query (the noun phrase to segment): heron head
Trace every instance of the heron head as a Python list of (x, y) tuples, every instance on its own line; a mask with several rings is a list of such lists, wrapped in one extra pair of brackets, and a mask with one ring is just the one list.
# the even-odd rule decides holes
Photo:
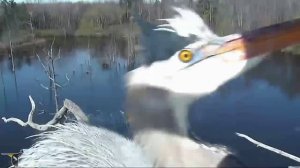
[[(148, 52), (146, 52), (146, 64), (127, 73), (126, 78), (128, 92), (126, 101), (126, 110), (129, 117), (129, 123), (134, 130), (152, 129), (165, 130), (183, 135), (187, 135), (188, 127), (187, 116), (190, 104), (200, 97), (211, 93), (226, 82), (235, 77), (243, 71), (250, 68), (253, 63), (249, 64), (251, 62), (257, 62), (262, 58), (248, 60), (244, 59), (245, 51), (235, 50), (217, 55), (215, 51), (230, 40), (241, 37), (237, 34), (221, 37), (213, 33), (198, 15), (192, 11), (186, 9), (174, 8), (178, 15), (170, 19), (163, 19), (167, 24), (160, 25), (156, 27), (151, 28), (152, 33), (144, 32), (144, 36), (148, 36), (144, 42), (148, 48)], [(140, 24), (143, 31), (145, 24)]]
[[(165, 58), (163, 59), (156, 59), (149, 64), (138, 68), (128, 73), (127, 78), (128, 86), (139, 85), (149, 86), (164, 89), (172, 92), (177, 93), (195, 96), (195, 97), (211, 93), (212, 92), (229, 80), (233, 78), (249, 67), (249, 60), (245, 59), (244, 60), (245, 52), (237, 50), (221, 54), (214, 54), (214, 51), (230, 40), (240, 37), (239, 33), (223, 37), (220, 37), (213, 33), (199, 16), (192, 11), (180, 8), (173, 8), (179, 14), (170, 19), (161, 19), (168, 23), (157, 26), (154, 30), (157, 33), (161, 31), (171, 33), (179, 37), (177, 41), (173, 39), (172, 43), (182, 43), (182, 41), (189, 41), (183, 45), (179, 46), (168, 56), (163, 55), (165, 52), (156, 52), (155, 58)], [(162, 42), (159, 40), (154, 43), (158, 43), (160, 47), (167, 45), (166, 42)], [(257, 58), (253, 62), (257, 62), (261, 58)], [(157, 50), (157, 48), (151, 48), (151, 50)]]

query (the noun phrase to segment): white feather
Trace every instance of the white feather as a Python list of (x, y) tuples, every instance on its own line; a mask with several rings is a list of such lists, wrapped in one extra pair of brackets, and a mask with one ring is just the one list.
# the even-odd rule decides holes
[(180, 36), (185, 37), (189, 37), (193, 35), (197, 36), (200, 39), (206, 40), (220, 38), (215, 34), (213, 33), (198, 14), (193, 11), (186, 9), (174, 7), (174, 10), (180, 15), (176, 15), (172, 18), (166, 19), (160, 19), (165, 21), (169, 24), (164, 24), (157, 26), (160, 27), (155, 30), (160, 30), (164, 31), (165, 29), (162, 28), (167, 28), (172, 29)]
[(24, 151), (20, 158), (18, 166), (23, 167), (151, 167), (153, 162), (144, 156), (139, 146), (131, 141), (113, 132), (103, 128), (99, 128), (78, 123), (68, 123), (64, 125), (57, 126), (57, 130), (45, 132), (38, 135), (38, 141), (30, 148)]
[(206, 43), (212, 41), (219, 41), (220, 43), (232, 40), (233, 39), (241, 37), (241, 35), (239, 34), (234, 34), (222, 37), (219, 36), (212, 32), (209, 27), (208, 27), (200, 16), (192, 10), (175, 7), (173, 8), (178, 14), (179, 15), (175, 15), (173, 18), (163, 19), (159, 19), (168, 23), (159, 25), (157, 29), (154, 30), (159, 31), (166, 31), (175, 33), (180, 36), (185, 37), (190, 37), (194, 35), (199, 39), (196, 40), (200, 40)]

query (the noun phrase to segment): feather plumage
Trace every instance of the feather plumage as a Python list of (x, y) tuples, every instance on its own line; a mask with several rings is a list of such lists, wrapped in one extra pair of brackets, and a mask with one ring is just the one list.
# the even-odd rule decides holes
[(173, 9), (179, 14), (177, 16), (176, 14), (173, 18), (165, 19), (159, 19), (167, 22), (167, 24), (165, 24), (159, 25), (157, 29), (155, 29), (155, 30), (175, 32), (180, 36), (185, 37), (195, 36), (198, 38), (197, 40), (201, 39), (207, 41), (218, 38), (220, 37), (215, 34), (214, 34), (199, 15), (193, 11), (186, 9), (174, 7)]
[(168, 32), (175, 33), (179, 36), (187, 38), (194, 37), (196, 37), (197, 42), (199, 43), (199, 41), (205, 44), (213, 43), (214, 44), (222, 44), (230, 40), (241, 37), (241, 35), (239, 34), (234, 34), (222, 37), (221, 37), (216, 34), (208, 27), (204, 21), (198, 14), (191, 10), (182, 8), (175, 7), (173, 8), (178, 14), (179, 15), (175, 15), (173, 18), (163, 19), (159, 19), (167, 22), (167, 24), (163, 24), (156, 26), (159, 27), (153, 30), (160, 31), (164, 31)]
[(138, 145), (122, 136), (103, 128), (99, 128), (80, 123), (67, 123), (64, 125), (60, 125), (53, 131), (49, 131), (39, 134), (36, 143), (30, 148), (25, 150), (21, 156), (18, 166), (23, 167), (152, 167), (152, 162), (144, 156), (141, 149)]

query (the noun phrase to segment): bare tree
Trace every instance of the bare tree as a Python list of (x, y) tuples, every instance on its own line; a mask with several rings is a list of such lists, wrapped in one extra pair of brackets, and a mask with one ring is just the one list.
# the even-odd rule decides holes
[(10, 51), (10, 55), (12, 67), (12, 70), (14, 73), (15, 69), (14, 60), (13, 49), (13, 45), (11, 37), (11, 31), (9, 28), (9, 41)]
[[(51, 44), (49, 51), (48, 50), (47, 55), (48, 61), (47, 59), (47, 64), (45, 65), (38, 54), (36, 54), (37, 57), (41, 64), (49, 79), (50, 80), (51, 90), (54, 95), (54, 99), (55, 103), (56, 111), (58, 111), (58, 87), (61, 88), (69, 83), (70, 79), (68, 76), (68, 74), (65, 74), (66, 79), (67, 81), (65, 84), (61, 85), (56, 81), (55, 65), (54, 64), (59, 58), (60, 60), (60, 48), (56, 57), (54, 55), (53, 51), (53, 47), (55, 40), (55, 38), (54, 38)], [(49, 90), (49, 88), (48, 88), (42, 84), (40, 84), (42, 88)]]
[(53, 55), (53, 46), (55, 39), (54, 37), (52, 44), (51, 45), (50, 51), (50, 55), (48, 51), (48, 54), (50, 63), (48, 63), (49, 69), (49, 71), (50, 69), (49, 74), (50, 72), (49, 77), (52, 82), (52, 88), (54, 95), (55, 104), (56, 108), (56, 111), (58, 111), (58, 99), (57, 90), (57, 86), (61, 86), (56, 83), (56, 77), (54, 63), (55, 59)]
[(34, 39), (35, 37), (33, 25), (32, 20), (32, 12), (30, 12), (29, 14), (30, 18), (29, 16), (29, 22), (27, 23), (30, 27), (31, 33), (31, 38)]

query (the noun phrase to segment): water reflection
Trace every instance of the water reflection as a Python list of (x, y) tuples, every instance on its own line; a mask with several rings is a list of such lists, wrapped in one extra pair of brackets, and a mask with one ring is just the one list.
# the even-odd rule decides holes
[(1, 101), (3, 104), (2, 103), (1, 107), (4, 107), (4, 111), (7, 111), (7, 103), (6, 94), (6, 90), (4, 82), (3, 74), (2, 69), (2, 67), (0, 67), (0, 71), (2, 88), (1, 87), (3, 95), (0, 96), (2, 96), (4, 101), (3, 102)]
[[(234, 80), (225, 85), (215, 93), (200, 100), (191, 107), (192, 112), (190, 118), (192, 130), (196, 135), (209, 142), (225, 144), (233, 148), (246, 163), (253, 163), (257, 165), (295, 165), (295, 163), (264, 150), (257, 148), (253, 145), (235, 136), (234, 132), (246, 133), (264, 142), (300, 156), (300, 136), (299, 132), (300, 124), (300, 116), (299, 111), (300, 105), (299, 90), (300, 82), (298, 78), (300, 74), (300, 56), (280, 54), (269, 58), (253, 70)], [(75, 102), (87, 113), (93, 124), (111, 129), (126, 135), (127, 129), (121, 110), (125, 92), (123, 82), (123, 75), (127, 72), (126, 45), (122, 40), (112, 40), (91, 38), (87, 39), (74, 39), (56, 38), (53, 46), (55, 55), (60, 51), (61, 58), (55, 62), (55, 68), (57, 81), (62, 87), (58, 89), (58, 101), (60, 106), (63, 99), (68, 98)], [(31, 107), (27, 96), (31, 94), (36, 102), (38, 111), (34, 119), (39, 123), (44, 123), (51, 118), (55, 109), (55, 104), (53, 94), (51, 90), (51, 82), (35, 54), (39, 54), (42, 60), (47, 60), (46, 57), (50, 42), (46, 46), (33, 49), (16, 55), (16, 70), (14, 74), (11, 70), (11, 63), (6, 56), (0, 56), (0, 68), (1, 72), (0, 81), (0, 116), (12, 116), (26, 120)], [(21, 127), (15, 124), (5, 124), (0, 121), (1, 152), (16, 152), (31, 145), (31, 141), (24, 138), (35, 133), (32, 129)], [(0, 164), (9, 162), (4, 158), (0, 158)]]
[(263, 64), (262, 64), (249, 73), (246, 74), (245, 77), (248, 81), (250, 81), (254, 79), (257, 80), (263, 80), (267, 81), (270, 85), (277, 87), (278, 87), (290, 98), (292, 98), (299, 97), (300, 89), (300, 77), (299, 79), (300, 73), (300, 56), (298, 55), (279, 53), (274, 53), (271, 58), (266, 59)]

